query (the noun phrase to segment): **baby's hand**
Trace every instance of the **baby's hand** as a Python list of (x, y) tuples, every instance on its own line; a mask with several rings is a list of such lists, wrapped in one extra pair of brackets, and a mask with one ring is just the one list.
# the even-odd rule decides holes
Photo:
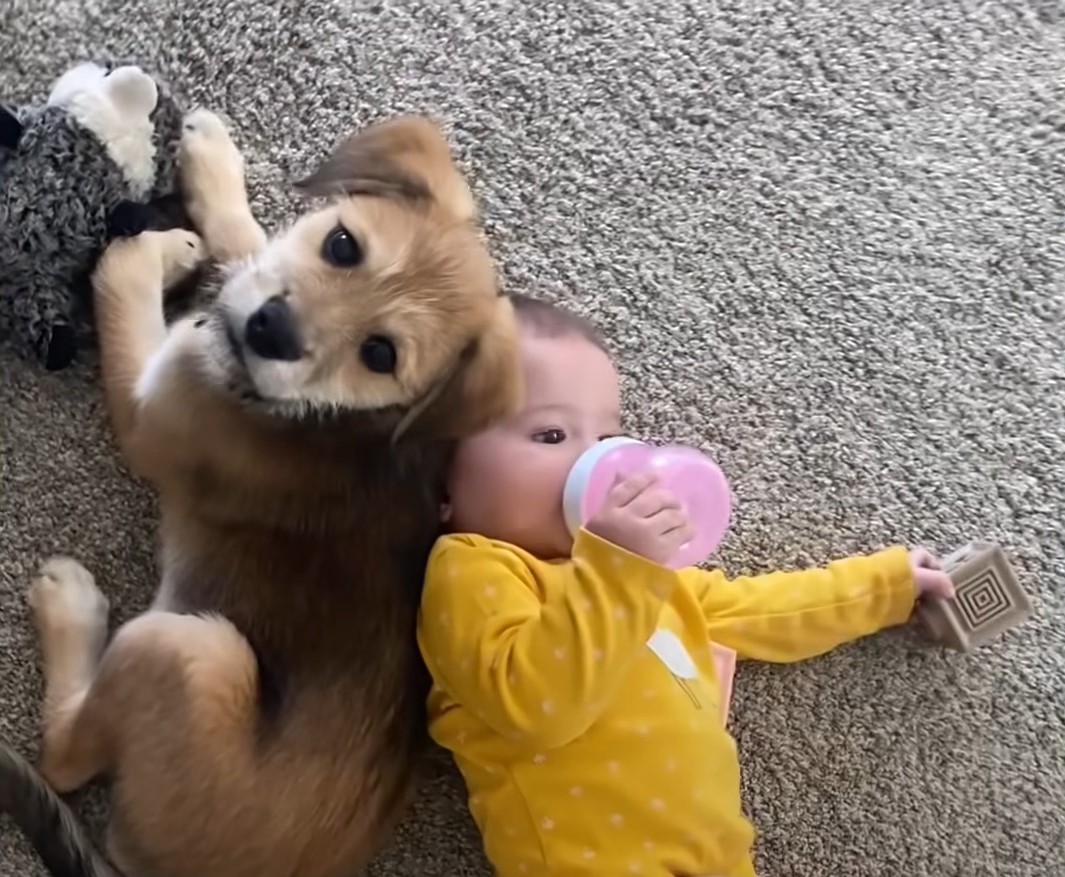
[(663, 565), (678, 549), (692, 538), (693, 532), (677, 498), (661, 486), (653, 474), (640, 474), (619, 480), (610, 491), (600, 511), (588, 521), (586, 528), (592, 533), (622, 548)]
[(947, 573), (943, 572), (938, 560), (929, 550), (918, 548), (910, 551), (909, 558), (913, 574), (918, 598), (926, 596), (943, 599), (949, 599), (954, 597), (955, 591), (954, 585)]

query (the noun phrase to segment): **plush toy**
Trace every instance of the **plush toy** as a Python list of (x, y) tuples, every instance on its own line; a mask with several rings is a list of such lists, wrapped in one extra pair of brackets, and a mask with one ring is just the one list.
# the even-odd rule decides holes
[(177, 156), (183, 113), (169, 90), (138, 67), (87, 63), (74, 67), (56, 81), (44, 106), (6, 110), (0, 106), (0, 340), (13, 339), (16, 350), (35, 356), (50, 370), (69, 366), (79, 346), (91, 339), (91, 297), (87, 295), (89, 272), (109, 239), (117, 235), (134, 234), (151, 226), (181, 223), (170, 214), (177, 199)]

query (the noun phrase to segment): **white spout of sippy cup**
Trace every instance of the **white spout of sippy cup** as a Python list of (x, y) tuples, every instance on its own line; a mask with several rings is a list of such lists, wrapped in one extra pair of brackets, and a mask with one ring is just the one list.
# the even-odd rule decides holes
[(609, 452), (622, 445), (645, 443), (631, 437), (615, 436), (600, 441), (588, 448), (575, 462), (566, 480), (563, 492), (563, 509), (565, 522), (571, 533), (575, 535), (584, 523), (583, 516), (583, 500), (592, 471), (598, 462)]

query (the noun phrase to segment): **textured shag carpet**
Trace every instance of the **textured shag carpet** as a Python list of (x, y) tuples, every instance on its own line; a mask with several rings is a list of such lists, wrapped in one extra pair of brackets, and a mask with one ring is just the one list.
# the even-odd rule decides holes
[[(473, 182), (509, 286), (571, 301), (605, 328), (621, 353), (634, 431), (699, 444), (719, 457), (738, 494), (737, 519), (719, 561), (733, 572), (813, 563), (898, 540), (947, 549), (977, 536), (1003, 542), (1037, 603), (1036, 619), (973, 656), (930, 649), (909, 632), (889, 633), (799, 666), (742, 666), (732, 722), (743, 756), (745, 802), (760, 830), (758, 860), (764, 877), (1065, 875), (1065, 465), (1065, 7), (1056, 0), (812, 0), (554, 0), (543, 5), (503, 0), (286, 0), (276, 3), (229, 0), (0, 0), (0, 95), (9, 100), (39, 99), (67, 64), (98, 52), (139, 58), (186, 95), (229, 116), (247, 153), (255, 209), (272, 226), (286, 221), (298, 207), (287, 186), (350, 129), (405, 109), (443, 118)], [(121, 621), (145, 605), (153, 584), (153, 502), (122, 473), (109, 439), (92, 364), (51, 376), (0, 349), (0, 732), (34, 753), (40, 682), (23, 592), (30, 571), (49, 552), (72, 552), (96, 572)], [(455, 776), (442, 757), (414, 813), (372, 875), (485, 875)], [(5, 822), (0, 835), (0, 874), (43, 873)], [(95, 813), (99, 791), (75, 799)]]

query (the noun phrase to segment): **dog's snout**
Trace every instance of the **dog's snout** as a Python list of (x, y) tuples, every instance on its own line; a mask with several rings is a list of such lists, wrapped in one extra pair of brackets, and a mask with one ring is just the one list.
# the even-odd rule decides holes
[(268, 300), (248, 318), (245, 329), (245, 339), (248, 347), (259, 357), (270, 360), (295, 361), (301, 358), (303, 351), (293, 312), (287, 302), (281, 296), (274, 296)]

